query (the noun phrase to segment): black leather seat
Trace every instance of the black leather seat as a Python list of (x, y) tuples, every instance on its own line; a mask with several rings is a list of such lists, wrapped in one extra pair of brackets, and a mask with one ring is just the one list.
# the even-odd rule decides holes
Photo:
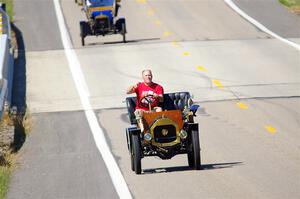
[[(176, 92), (174, 93), (168, 93), (164, 94), (164, 102), (160, 105), (163, 109), (164, 110), (178, 110), (178, 109), (182, 111), (184, 110), (185, 106), (188, 106), (188, 100), (190, 99), (190, 95), (189, 92)], [(136, 105), (136, 97), (127, 97), (126, 100), (126, 104), (129, 115), (129, 117), (131, 124), (136, 124), (135, 116), (134, 113)]]
[(162, 105), (163, 110), (178, 110), (178, 109), (182, 111), (184, 110), (185, 106), (188, 106), (188, 100), (190, 99), (190, 95), (189, 92), (177, 92), (175, 93), (170, 93), (164, 94), (164, 98), (163, 107)]

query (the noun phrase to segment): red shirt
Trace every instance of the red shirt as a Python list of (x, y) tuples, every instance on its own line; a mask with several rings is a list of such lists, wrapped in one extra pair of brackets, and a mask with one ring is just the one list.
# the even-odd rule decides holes
[[(141, 82), (137, 84), (137, 87), (135, 91), (137, 95), (137, 98), (136, 109), (140, 109), (148, 111), (149, 110), (149, 106), (147, 101), (145, 99), (140, 105), (140, 100), (141, 100), (143, 96), (149, 95), (153, 95), (153, 93), (157, 94), (162, 96), (164, 91), (162, 86), (158, 85), (160, 84), (152, 83), (152, 85), (151, 86), (147, 86), (144, 82)], [(158, 106), (158, 99), (151, 96), (146, 97), (151, 104), (151, 107), (155, 107)]]

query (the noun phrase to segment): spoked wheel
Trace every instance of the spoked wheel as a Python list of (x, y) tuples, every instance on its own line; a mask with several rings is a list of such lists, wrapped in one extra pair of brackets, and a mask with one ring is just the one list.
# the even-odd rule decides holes
[(192, 130), (191, 133), (191, 137), (189, 151), (187, 155), (188, 157), (188, 161), (189, 167), (196, 169), (194, 170), (199, 170), (201, 169), (201, 165), (200, 148), (199, 139), (199, 135), (198, 131)]
[(139, 135), (132, 135), (132, 152), (131, 157), (132, 155), (133, 168), (136, 174), (141, 174), (141, 146), (139, 138)]

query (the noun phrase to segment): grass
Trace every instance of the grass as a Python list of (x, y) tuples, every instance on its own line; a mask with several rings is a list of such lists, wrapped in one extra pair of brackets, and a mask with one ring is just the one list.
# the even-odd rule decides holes
[(293, 12), (299, 15), (300, 15), (300, 0), (280, 0), (278, 1), (287, 7)]
[(14, 155), (10, 154), (7, 154), (5, 157), (0, 159), (0, 199), (4, 199), (5, 198), (7, 193), (10, 180), (10, 178), (12, 170), (14, 163)]
[(9, 16), (11, 21), (13, 20), (13, 14), (14, 16), (13, 9), (13, 0), (0, 0), (1, 3), (5, 3), (6, 5), (6, 12), (7, 12)]
[(4, 199), (7, 193), (9, 183), (10, 179), (11, 169), (7, 166), (0, 166), (0, 199)]

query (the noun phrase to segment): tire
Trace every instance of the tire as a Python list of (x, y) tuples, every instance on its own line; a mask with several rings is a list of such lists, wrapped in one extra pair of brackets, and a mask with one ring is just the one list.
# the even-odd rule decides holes
[(134, 171), (135, 171), (134, 161), (134, 157), (132, 151), (131, 154), (131, 170)]
[(199, 139), (199, 135), (198, 131), (192, 130), (191, 133), (190, 151), (188, 153), (188, 160), (189, 166), (195, 169), (195, 170), (199, 170), (201, 169), (201, 165), (200, 148)]
[(188, 152), (187, 154), (188, 160), (188, 164), (190, 168), (193, 168), (194, 166), (194, 162), (193, 153), (192, 152)]
[(126, 31), (127, 33), (126, 28), (126, 23), (125, 18), (121, 18), (117, 20), (116, 23), (116, 28), (118, 33), (122, 35), (123, 41), (125, 44), (126, 42)]
[(87, 28), (88, 24), (84, 21), (81, 21), (80, 24), (80, 31), (81, 43), (83, 47), (85, 44), (85, 38), (87, 35)]
[[(135, 168), (134, 163), (134, 158), (133, 153), (134, 155), (133, 150), (133, 148), (131, 147), (130, 155), (131, 161), (131, 170), (134, 171), (135, 171), (135, 169), (134, 166)], [(131, 145), (133, 143), (132, 138), (132, 136), (131, 136), (127, 139), (131, 139), (130, 140)]]
[(126, 43), (126, 27), (125, 20), (123, 24), (122, 22), (122, 33), (123, 39), (123, 43)]
[(139, 135), (132, 135), (132, 149), (133, 147), (132, 152), (133, 160), (134, 170), (136, 174), (141, 174), (141, 146), (139, 138)]

